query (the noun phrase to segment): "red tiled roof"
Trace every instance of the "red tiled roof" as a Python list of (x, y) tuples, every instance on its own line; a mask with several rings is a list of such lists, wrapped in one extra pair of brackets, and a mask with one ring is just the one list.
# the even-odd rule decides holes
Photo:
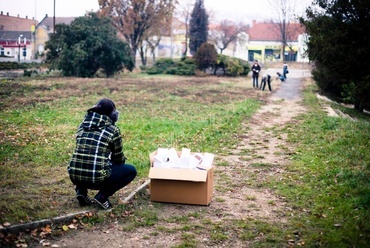
[[(249, 35), (249, 40), (252, 41), (274, 41), (281, 40), (279, 30), (279, 24), (277, 23), (256, 23), (254, 22), (252, 26), (248, 31)], [(297, 41), (298, 39), (298, 35), (304, 33), (304, 27), (300, 26), (302, 25), (298, 23), (287, 23), (286, 25), (288, 37), (288, 41)]]
[(37, 23), (37, 21), (30, 19), (17, 17), (1, 14), (0, 17), (0, 30), (7, 31), (31, 31), (31, 29), (32, 25), (36, 25)]

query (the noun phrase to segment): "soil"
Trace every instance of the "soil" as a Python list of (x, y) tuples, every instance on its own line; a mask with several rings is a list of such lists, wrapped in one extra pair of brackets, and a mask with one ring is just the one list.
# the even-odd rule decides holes
[[(254, 115), (248, 124), (243, 125), (243, 136), (239, 137), (240, 142), (234, 149), (229, 151), (227, 156), (216, 156), (217, 160), (226, 162), (229, 166), (219, 166), (215, 167), (214, 181), (215, 185), (213, 199), (209, 206), (199, 206), (175, 204), (162, 204), (162, 210), (158, 215), (158, 220), (154, 226), (142, 226), (129, 231), (124, 231), (118, 221), (113, 223), (97, 225), (92, 228), (84, 228), (70, 232), (66, 235), (43, 240), (42, 243), (32, 245), (28, 247), (88, 247), (92, 248), (105, 247), (172, 247), (182, 243), (182, 232), (167, 232), (163, 235), (152, 235), (158, 231), (157, 226), (164, 226), (171, 229), (181, 228), (181, 223), (170, 223), (163, 221), (172, 216), (187, 216), (191, 213), (200, 213), (201, 218), (194, 218), (194, 222), (202, 223), (202, 220), (209, 220), (213, 222), (230, 222), (239, 220), (262, 221), (280, 226), (287, 222), (289, 209), (286, 201), (282, 197), (275, 195), (272, 190), (259, 186), (272, 175), (279, 175), (283, 173), (283, 167), (274, 165), (287, 165), (290, 161), (290, 156), (294, 150), (286, 141), (286, 134), (283, 130), (285, 124), (294, 122), (298, 115), (305, 112), (305, 108), (301, 104), (302, 99), (301, 90), (304, 85), (305, 79), (309, 74), (307, 70), (290, 68), (287, 81), (283, 83), (274, 82), (274, 92), (256, 90), (256, 93), (265, 104)], [(248, 247), (254, 242), (259, 242), (265, 238), (262, 232), (253, 241), (243, 241), (237, 238), (229, 238), (234, 235), (230, 230), (228, 240), (217, 243), (210, 241), (209, 232), (196, 232), (197, 247)], [(271, 75), (276, 75), (275, 70), (271, 69)]]

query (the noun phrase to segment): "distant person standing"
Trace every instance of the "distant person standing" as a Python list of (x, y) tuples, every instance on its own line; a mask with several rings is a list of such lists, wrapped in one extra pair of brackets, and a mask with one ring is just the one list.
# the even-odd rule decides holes
[(258, 88), (258, 82), (259, 74), (261, 70), (261, 69), (260, 65), (259, 65), (257, 60), (255, 60), (253, 65), (252, 68), (252, 74), (253, 86), (254, 88)]
[(284, 62), (283, 67), (283, 75), (285, 80), (287, 78), (286, 75), (287, 74), (289, 73), (288, 68), (288, 66), (286, 62)]

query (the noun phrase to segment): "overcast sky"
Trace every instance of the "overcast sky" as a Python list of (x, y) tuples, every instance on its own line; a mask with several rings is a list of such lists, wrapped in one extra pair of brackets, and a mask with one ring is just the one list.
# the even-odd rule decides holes
[[(54, 1), (55, 1), (55, 13), (57, 17), (70, 17), (83, 16), (88, 11), (92, 10), (96, 11), (99, 8), (97, 0), (0, 0), (0, 11), (2, 11), (5, 16), (7, 12), (12, 16), (18, 16), (25, 18), (27, 15), (30, 20), (34, 17), (37, 21), (41, 21), (47, 13), (50, 18), (54, 15)], [(249, 22), (253, 19), (259, 20), (270, 19), (272, 14), (271, 7), (268, 3), (270, 0), (204, 0), (206, 10), (213, 12), (216, 19), (228, 19)], [(291, 1), (296, 1), (299, 3), (300, 11), (302, 11), (304, 6), (312, 0), (288, 0)]]

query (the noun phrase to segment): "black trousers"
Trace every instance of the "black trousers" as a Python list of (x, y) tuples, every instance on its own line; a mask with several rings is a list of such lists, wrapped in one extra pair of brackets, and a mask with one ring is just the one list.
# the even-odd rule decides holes
[[(266, 81), (264, 80), (262, 81), (261, 82), (261, 90), (264, 91), (266, 85)], [(269, 90), (270, 92), (271, 90), (271, 82), (269, 81), (267, 81), (268, 86)]]

